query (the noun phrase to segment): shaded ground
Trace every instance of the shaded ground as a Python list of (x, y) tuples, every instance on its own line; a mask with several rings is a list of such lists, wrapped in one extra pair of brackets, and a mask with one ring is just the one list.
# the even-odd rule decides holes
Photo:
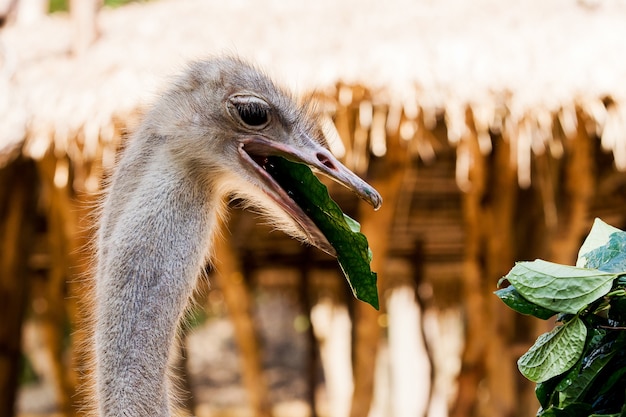
[[(271, 397), (269, 401), (273, 404), (286, 403), (282, 405), (297, 404), (302, 408), (308, 393), (306, 369), (305, 365), (308, 349), (306, 337), (302, 327), (298, 326), (298, 304), (290, 291), (270, 291), (259, 294), (257, 324), (263, 348), (263, 365)], [(196, 404), (211, 404), (211, 406), (201, 406), (199, 411), (231, 408), (240, 409), (247, 404), (246, 394), (242, 386), (240, 364), (232, 326), (227, 317), (221, 316), (207, 320), (202, 326), (195, 329), (187, 338), (188, 360), (187, 366)]]
[[(316, 333), (321, 339), (327, 374), (325, 380), (318, 361), (315, 371), (315, 393), (311, 394), (309, 369), (311, 356), (308, 340), (309, 320), (301, 311), (295, 285), (280, 285), (253, 291), (256, 309), (255, 321), (260, 337), (264, 374), (270, 393), (269, 399), (275, 417), (311, 417), (310, 399), (314, 396), (318, 416), (346, 415), (351, 399), (350, 336), (350, 322), (341, 324), (340, 315), (334, 315), (335, 327), (324, 316), (332, 312), (321, 307), (324, 303), (317, 304), (313, 316), (316, 326)], [(389, 333), (390, 346), (384, 340), (377, 358), (372, 358), (372, 366), (376, 366), (376, 384), (370, 417), (407, 416), (427, 415), (431, 417), (445, 417), (451, 400), (455, 395), (455, 381), (459, 372), (462, 334), (458, 312), (445, 315), (425, 314), (424, 331), (431, 344), (438, 347), (429, 358), (419, 332), (420, 320), (411, 289), (395, 292), (386, 316), (396, 330)], [(196, 417), (253, 417), (243, 386), (241, 368), (233, 327), (227, 316), (219, 288), (209, 292), (209, 318), (194, 326), (186, 338), (187, 371), (192, 395), (188, 405), (193, 406)], [(26, 385), (20, 390), (19, 405), (20, 417), (57, 417), (53, 383), (45, 383), (45, 367), (49, 360), (30, 323), (25, 332), (25, 344), (34, 369), (44, 383)], [(434, 380), (431, 388), (431, 358), (434, 364)], [(345, 310), (343, 320), (349, 320)]]

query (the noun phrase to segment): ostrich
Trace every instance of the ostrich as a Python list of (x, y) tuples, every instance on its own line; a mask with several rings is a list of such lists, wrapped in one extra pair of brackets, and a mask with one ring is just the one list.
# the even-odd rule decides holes
[(288, 234), (332, 254), (334, 250), (322, 233), (264, 168), (268, 156), (281, 156), (307, 165), (349, 188), (376, 208), (382, 203), (381, 197), (375, 190), (340, 163), (327, 149), (309, 111), (296, 105), (293, 99), (253, 67), (235, 58), (215, 58), (190, 64), (185, 72), (173, 80), (173, 86), (158, 98), (129, 142), (113, 175), (103, 202), (96, 241), (95, 302), (95, 386), (98, 413), (101, 417), (136, 416), (169, 416), (171, 403), (168, 364), (176, 339), (177, 328), (205, 263), (211, 260), (211, 244), (227, 208), (228, 198), (242, 198)]

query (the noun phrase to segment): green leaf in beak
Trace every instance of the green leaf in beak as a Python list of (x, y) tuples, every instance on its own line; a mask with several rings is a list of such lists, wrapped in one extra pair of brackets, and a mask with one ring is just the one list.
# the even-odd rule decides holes
[(302, 164), (289, 161), (281, 157), (272, 156), (266, 165), (266, 169), (296, 203), (313, 221), (336, 251), (339, 264), (356, 298), (371, 304), (374, 308), (379, 309), (378, 291), (376, 286), (377, 274), (370, 269), (372, 254), (366, 238), (360, 231), (360, 224), (344, 214), (340, 207), (332, 200), (325, 185), (321, 183), (308, 166)]

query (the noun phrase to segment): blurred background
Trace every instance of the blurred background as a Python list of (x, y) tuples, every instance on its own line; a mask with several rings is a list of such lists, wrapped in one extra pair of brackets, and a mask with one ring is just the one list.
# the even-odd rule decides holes
[(329, 184), (331, 194), (347, 213), (359, 221), (374, 253), (373, 269), (378, 272), (382, 310), (355, 301), (334, 259), (258, 224), (257, 216), (238, 209), (235, 204), (214, 264), (181, 333), (180, 356), (175, 368), (180, 377), (183, 402), (179, 413), (199, 416), (458, 417), (532, 416), (538, 408), (533, 385), (518, 374), (515, 362), (552, 323), (520, 316), (507, 309), (492, 292), (517, 260), (540, 258), (572, 265), (595, 216), (624, 230), (626, 221), (626, 0), (392, 0), (318, 0), (314, 2), (267, 0), (157, 0), (140, 2), (83, 0), (0, 0), (0, 416), (80, 416), (80, 404), (90, 400), (81, 386), (92, 371), (84, 355), (86, 314), (90, 307), (90, 242), (99, 194), (124, 142), (160, 89), (189, 60), (227, 52), (251, 60), (300, 97), (314, 99), (332, 151), (383, 194), (384, 207), (376, 213), (339, 187)]

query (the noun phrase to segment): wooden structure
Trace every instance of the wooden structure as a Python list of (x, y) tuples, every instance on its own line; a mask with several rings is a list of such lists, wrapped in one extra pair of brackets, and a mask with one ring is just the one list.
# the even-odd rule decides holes
[[(23, 316), (27, 311), (45, 326), (53, 354), (60, 357), (60, 329), (68, 318), (76, 320), (77, 276), (88, 273), (88, 257), (80, 249), (86, 244), (90, 210), (124, 137), (167, 77), (187, 60), (226, 51), (254, 61), (286, 85), (317, 100), (331, 148), (382, 192), (386, 208), (373, 215), (350, 197), (333, 188), (343, 207), (359, 219), (373, 249), (384, 296), (401, 286), (416, 288), (423, 306), (434, 311), (462, 310), (465, 338), (457, 391), (449, 411), (454, 416), (530, 416), (536, 407), (530, 387), (516, 373), (515, 360), (546, 325), (511, 315), (492, 294), (496, 282), (517, 260), (538, 257), (572, 264), (577, 247), (595, 215), (618, 227), (626, 226), (626, 61), (624, 51), (626, 3), (563, 0), (514, 2), (493, 0), (421, 2), (398, 0), (393, 2), (320, 0), (308, 5), (266, 0), (252, 4), (245, 1), (163, 0), (100, 11), (97, 22), (99, 38), (89, 47), (74, 48), (73, 28), (66, 15), (54, 15), (32, 26), (15, 24), (0, 31), (0, 207), (0, 314), (12, 323), (0, 336), (0, 386), (16, 382), (13, 365)], [(231, 225), (232, 249), (225, 248), (225, 273), (220, 282), (233, 300), (242, 300), (246, 292), (239, 278), (230, 283), (224, 277), (250, 276), (279, 262), (303, 273), (335, 268), (332, 261), (265, 229), (253, 227), (250, 217), (237, 212)], [(377, 313), (358, 303), (352, 308), (355, 382), (351, 416), (367, 416), (375, 380), (372, 362), (383, 331)], [(255, 350), (249, 304), (230, 303), (240, 342), (247, 338), (247, 382), (253, 407), (262, 415), (270, 413)], [(62, 376), (59, 368), (60, 391), (67, 394), (76, 383), (74, 372)], [(437, 355), (432, 352), (435, 379), (422, 382), (426, 390), (436, 391)], [(59, 407), (70, 413), (68, 399), (61, 394)]]

